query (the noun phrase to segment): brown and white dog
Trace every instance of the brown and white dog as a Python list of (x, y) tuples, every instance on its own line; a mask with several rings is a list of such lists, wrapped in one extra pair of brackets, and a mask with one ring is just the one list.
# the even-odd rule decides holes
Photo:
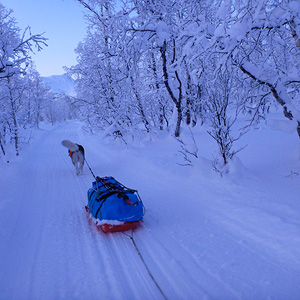
[(83, 146), (74, 143), (68, 140), (63, 140), (61, 144), (67, 148), (68, 148), (68, 152), (72, 162), (76, 169), (76, 172), (77, 176), (81, 174), (83, 174), (83, 169), (85, 157), (84, 154), (84, 150)]

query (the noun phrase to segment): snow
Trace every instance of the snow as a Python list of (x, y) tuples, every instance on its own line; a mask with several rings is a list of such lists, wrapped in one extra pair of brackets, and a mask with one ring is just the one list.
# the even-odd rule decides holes
[(222, 18), (225, 19), (227, 15), (228, 11), (228, 9), (226, 1), (224, 1), (220, 6), (216, 14), (216, 15), (218, 18)]
[[(249, 144), (232, 163), (229, 174), (222, 177), (211, 169), (212, 153), (217, 147), (207, 133), (198, 126), (194, 132), (199, 158), (193, 160), (194, 167), (183, 167), (178, 164), (180, 145), (174, 138), (163, 132), (158, 138), (146, 141), (140, 145), (116, 146), (99, 135), (86, 135), (78, 122), (68, 122), (51, 127), (44, 125), (42, 130), (36, 131), (30, 143), (23, 147), (20, 157), (10, 159), (10, 163), (0, 161), (0, 300), (121, 299), (164, 299), (163, 293), (167, 299), (249, 299), (295, 300), (300, 299), (300, 228), (299, 175), (289, 176), (300, 172), (299, 151), (299, 140), (295, 132), (289, 134), (285, 125), (274, 126), (274, 118), (271, 126), (263, 125), (259, 129), (251, 131), (241, 139), (240, 144)], [(129, 237), (121, 233), (101, 233), (88, 217), (84, 207), (87, 203), (87, 191), (94, 179), (85, 164), (83, 176), (77, 177), (66, 150), (60, 144), (64, 138), (84, 145), (87, 160), (97, 176), (113, 176), (125, 185), (138, 190), (146, 209), (144, 221), (133, 233), (134, 240), (161, 292), (149, 274)], [(183, 141), (188, 135), (188, 130), (183, 129)]]
[(273, 119), (269, 119), (267, 122), (269, 127), (275, 130), (283, 131), (287, 133), (291, 133), (295, 132), (298, 124), (297, 121), (293, 120), (283, 120)]
[(230, 28), (229, 28), (227, 32), (232, 40), (241, 41), (246, 35), (248, 31), (249, 33), (249, 26), (247, 20), (241, 20), (241, 21), (235, 24)]
[(159, 21), (156, 27), (157, 42), (160, 47), (162, 47), (165, 41), (169, 39), (171, 36), (170, 30), (165, 22), (161, 21)]
[(46, 77), (42, 77), (42, 79), (47, 86), (55, 93), (64, 94), (71, 96), (75, 96), (75, 92), (74, 88), (75, 84), (73, 79), (69, 76), (66, 74), (62, 74), (64, 75), (54, 75)]

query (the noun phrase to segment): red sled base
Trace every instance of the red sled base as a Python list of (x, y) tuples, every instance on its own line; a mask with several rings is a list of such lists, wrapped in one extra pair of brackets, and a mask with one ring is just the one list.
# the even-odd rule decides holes
[(135, 221), (133, 222), (125, 222), (122, 224), (114, 225), (106, 223), (105, 224), (97, 225), (97, 227), (100, 227), (102, 231), (107, 232), (105, 233), (111, 232), (115, 232), (126, 231), (132, 229), (134, 229), (139, 225), (140, 221)]
[[(140, 223), (142, 221), (135, 221), (131, 222), (125, 222), (121, 224), (110, 224), (106, 223), (102, 224), (96, 224), (97, 228), (101, 229), (102, 231), (106, 233), (113, 232), (117, 232), (126, 231), (131, 229), (135, 229)], [(88, 206), (84, 206), (88, 214), (89, 213), (89, 209)]]

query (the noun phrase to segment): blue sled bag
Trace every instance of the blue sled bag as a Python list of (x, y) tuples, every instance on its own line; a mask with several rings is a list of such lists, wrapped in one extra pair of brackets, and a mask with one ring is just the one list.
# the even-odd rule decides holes
[[(87, 209), (95, 220), (96, 218), (96, 223), (100, 225), (106, 224), (104, 227), (113, 229), (114, 228), (119, 230), (107, 230), (110, 231), (116, 231), (127, 230), (136, 227), (137, 223), (142, 220), (145, 212), (144, 206), (136, 190), (130, 189), (126, 187), (112, 177), (96, 177), (96, 181), (92, 182), (92, 187), (88, 191), (88, 205)], [(128, 223), (124, 226), (124, 223)], [(122, 223), (124, 228), (122, 229)], [(103, 225), (101, 229), (103, 230)], [(115, 226), (119, 225), (119, 227)]]

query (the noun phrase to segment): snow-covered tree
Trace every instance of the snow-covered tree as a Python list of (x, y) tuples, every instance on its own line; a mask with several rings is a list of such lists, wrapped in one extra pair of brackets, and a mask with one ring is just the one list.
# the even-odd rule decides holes
[[(9, 139), (14, 144), (16, 156), (20, 154), (20, 127), (27, 123), (25, 114), (30, 113), (26, 111), (28, 107), (28, 103), (25, 99), (26, 83), (26, 69), (31, 63), (31, 54), (35, 49), (40, 50), (46, 45), (46, 38), (39, 34), (32, 35), (29, 27), (22, 33), (18, 27), (16, 21), (12, 16), (12, 10), (8, 10), (0, 3), (0, 104), (2, 110), (0, 116), (0, 142), (2, 153), (5, 156), (5, 146)], [(34, 111), (38, 112), (40, 108), (38, 108)]]
[(233, 129), (238, 117), (242, 110), (244, 103), (239, 100), (239, 95), (234, 93), (232, 90), (234, 77), (230, 74), (228, 70), (226, 72), (219, 70), (219, 72), (215, 74), (215, 78), (211, 78), (210, 84), (205, 86), (204, 91), (206, 102), (205, 100), (204, 108), (207, 113), (207, 117), (210, 127), (209, 134), (217, 143), (219, 151), (222, 160), (220, 163), (217, 157), (213, 163), (214, 169), (222, 174), (223, 172), (227, 172), (227, 166), (229, 162), (240, 149), (234, 149), (234, 143), (247, 131), (240, 129), (233, 133)]
[[(205, 49), (209, 55), (213, 52), (219, 55), (219, 64), (225, 67), (228, 63), (237, 67), (240, 71), (249, 81), (250, 86), (253, 81), (257, 84), (254, 88), (262, 90), (257, 98), (257, 106), (264, 104), (267, 96), (273, 97), (282, 107), (284, 115), (289, 119), (296, 121), (298, 133), (300, 137), (300, 115), (299, 106), (300, 68), (300, 42), (299, 38), (300, 30), (300, 3), (297, 1), (281, 0), (271, 1), (267, 0), (263, 1), (237, 1), (225, 0), (218, 11), (217, 16), (218, 23), (208, 44)], [(267, 90), (269, 95), (266, 95)], [(264, 101), (261, 101), (263, 96)]]
[(45, 119), (45, 115), (47, 102), (51, 102), (53, 97), (49, 87), (46, 86), (43, 81), (39, 74), (34, 68), (30, 68), (24, 77), (24, 81), (25, 89), (23, 97), (23, 105), (25, 112), (24, 119), (24, 123), (29, 126), (33, 126), (39, 129), (39, 123)]
[[(24, 91), (24, 87), (18, 75), (13, 77), (7, 77), (5, 84), (2, 85), (1, 93), (0, 96), (2, 100), (7, 105), (4, 105), (6, 114), (2, 115), (3, 119), (4, 118), (3, 122), (8, 129), (7, 133), (9, 133), (11, 139), (15, 147), (15, 152), (18, 157), (20, 150), (19, 118), (19, 113), (22, 108), (22, 96)], [(2, 138), (5, 138), (4, 134)]]
[(7, 78), (20, 73), (24, 72), (27, 66), (30, 59), (30, 55), (35, 49), (39, 51), (43, 49), (41, 48), (46, 45), (46, 39), (40, 34), (32, 35), (29, 26), (22, 34), (20, 29), (17, 26), (16, 20), (12, 16), (12, 10), (8, 10), (0, 2), (0, 78)]
[(248, 123), (241, 126), (248, 126), (265, 117), (274, 101), (280, 104), (286, 117), (293, 120), (300, 136), (300, 116), (299, 105), (300, 75), (299, 2), (288, 0), (267, 0), (261, 1), (239, 0), (205, 1), (190, 0), (182, 1), (127, 0), (121, 2), (110, 0), (76, 0), (85, 7), (88, 25), (86, 38), (77, 48), (78, 64), (70, 69), (70, 74), (77, 77), (78, 103), (84, 117), (89, 125), (100, 127), (117, 136), (122, 136), (127, 133), (140, 131), (147, 132), (172, 126), (176, 137), (179, 137), (183, 124), (191, 125), (207, 123), (211, 128), (208, 133), (218, 142), (222, 162), (226, 165), (235, 153), (233, 143), (240, 136), (232, 137), (232, 127), (238, 114), (243, 113), (250, 115)]

